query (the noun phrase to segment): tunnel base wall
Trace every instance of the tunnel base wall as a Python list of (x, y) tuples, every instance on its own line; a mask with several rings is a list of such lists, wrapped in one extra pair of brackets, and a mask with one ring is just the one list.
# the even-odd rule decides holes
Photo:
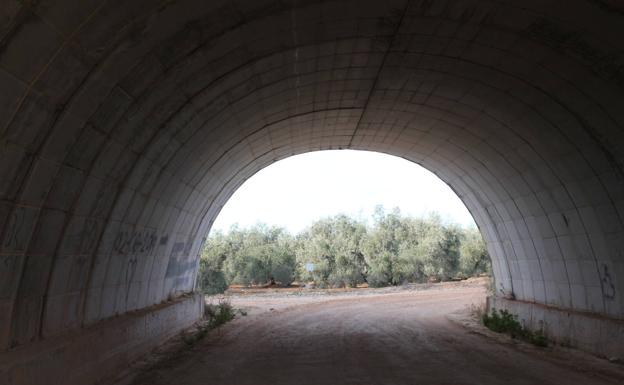
[(0, 353), (0, 385), (23, 385), (70, 384), (75, 385), (100, 384), (117, 377), (128, 365), (200, 319), (203, 313), (203, 295), (192, 294), (154, 307), (123, 315), (99, 323), (75, 332), (18, 347), (12, 350)]
[(590, 353), (609, 358), (624, 358), (624, 321), (610, 318), (595, 314), (576, 312), (539, 304), (526, 302), (491, 296), (487, 300), (487, 308), (488, 314), (494, 308), (501, 310), (505, 309), (518, 317), (519, 322), (524, 326), (535, 331), (542, 330), (549, 340), (565, 346), (570, 346)]

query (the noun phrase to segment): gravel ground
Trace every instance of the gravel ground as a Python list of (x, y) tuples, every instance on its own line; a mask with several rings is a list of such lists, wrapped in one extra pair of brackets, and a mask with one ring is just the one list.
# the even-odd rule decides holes
[(150, 367), (134, 376), (134, 385), (181, 384), (257, 385), (390, 384), (544, 384), (587, 385), (624, 383), (624, 370), (622, 366), (571, 349), (553, 348), (539, 348), (492, 333), (475, 322), (470, 310), (483, 304), (486, 292), (483, 281), (424, 285), (415, 285), (397, 288), (320, 291), (303, 289), (252, 291), (208, 298), (213, 303), (227, 298), (236, 307), (246, 310), (246, 316), (238, 315), (235, 320), (209, 333), (207, 337), (182, 353), (155, 361)]

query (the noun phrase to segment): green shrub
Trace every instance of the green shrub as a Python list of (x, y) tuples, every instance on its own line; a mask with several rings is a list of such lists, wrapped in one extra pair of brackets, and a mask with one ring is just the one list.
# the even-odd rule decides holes
[[(365, 224), (361, 221), (342, 215), (323, 219), (316, 222), (298, 236), (297, 260), (299, 267), (299, 277), (305, 281), (314, 281), (318, 287), (328, 286), (333, 287), (353, 287), (365, 282), (366, 263), (361, 247), (362, 243), (367, 231)], [(313, 269), (308, 271), (307, 266), (314, 265)]]
[(489, 255), (484, 242), (478, 229), (473, 228), (471, 229), (465, 229), (462, 235), (462, 239), (459, 250), (459, 272), (464, 276), (476, 276), (484, 273), (491, 274), (491, 267)]
[(208, 322), (208, 328), (211, 329), (215, 328), (230, 321), (235, 318), (235, 311), (230, 302), (226, 301), (221, 301), (217, 304), (206, 304), (204, 310), (204, 315)]
[(259, 224), (249, 228), (231, 227), (227, 233), (216, 231), (209, 236), (202, 251), (198, 280), (199, 287), (207, 294), (223, 292), (229, 284), (253, 285), (280, 284), (286, 287), (295, 281), (306, 282), (313, 281), (318, 288), (333, 287), (354, 287), (363, 283), (376, 287), (470, 277), (491, 271), (489, 256), (478, 228), (462, 228), (444, 222), (439, 215), (432, 214), (424, 218), (415, 218), (402, 215), (398, 208), (389, 212), (378, 206), (375, 211), (372, 224), (368, 225), (366, 221), (344, 215), (339, 215), (318, 220), (296, 236), (282, 228)]
[(201, 258), (198, 277), (198, 286), (202, 293), (209, 295), (223, 293), (228, 287), (225, 277), (223, 272), (210, 266), (207, 260)]
[[(207, 335), (209, 331), (235, 318), (235, 310), (228, 301), (221, 301), (217, 304), (206, 304), (204, 308), (204, 317), (208, 322), (198, 324), (196, 331), (192, 334), (183, 336), (183, 340), (187, 347), (190, 348)], [(241, 312), (241, 314), (246, 315)]]
[(491, 330), (498, 333), (504, 333), (509, 335), (513, 338), (521, 339), (529, 342), (537, 346), (544, 347), (548, 346), (548, 340), (541, 330), (535, 332), (522, 326), (517, 319), (517, 317), (506, 310), (498, 310), (493, 307), (491, 314), (484, 313), (482, 319), (483, 324)]

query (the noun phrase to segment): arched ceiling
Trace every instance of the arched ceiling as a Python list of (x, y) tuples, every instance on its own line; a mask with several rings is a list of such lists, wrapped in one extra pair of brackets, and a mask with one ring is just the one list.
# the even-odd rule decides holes
[(624, 318), (624, 172), (624, 8), (608, 0), (534, 1), (521, 0), (394, 1), (257, 1), (142, 0), (124, 1), (9, 1), (0, 5), (0, 296), (0, 346), (14, 346), (148, 306), (193, 290), (198, 253), (212, 222), (227, 199), (251, 175), (276, 160), (308, 151), (343, 148), (377, 151), (404, 157), (433, 171), (456, 191), (478, 222), (492, 256), (498, 294), (559, 307)]

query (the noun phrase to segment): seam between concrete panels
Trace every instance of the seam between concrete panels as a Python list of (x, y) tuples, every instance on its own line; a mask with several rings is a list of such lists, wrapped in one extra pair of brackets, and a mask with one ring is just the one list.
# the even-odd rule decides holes
[(383, 55), (382, 60), (378, 68), (372, 84), (370, 88), (363, 107), (362, 112), (356, 124), (350, 140), (346, 148), (351, 148), (353, 144), (353, 141), (358, 132), (363, 118), (366, 113), (371, 98), (375, 92), (380, 77), (386, 63), (387, 59), (405, 18), (410, 6), (412, 0), (407, 0), (405, 5), (400, 15), (399, 20), (395, 23), (393, 31), (389, 38), (386, 38), (386, 48)]
[[(251, 64), (256, 61), (255, 59), (244, 64), (216, 79), (208, 85), (204, 87), (193, 95), (190, 100), (190, 103), (195, 105), (198, 108), (203, 108), (202, 106), (198, 106), (194, 104), (195, 97), (204, 91), (231, 74)], [(262, 88), (255, 90), (255, 92), (272, 85), (277, 84), (286, 80), (295, 78), (297, 76), (288, 76), (272, 82), (264, 84)], [(243, 96), (226, 105), (215, 114), (215, 116), (225, 111), (234, 104), (244, 98), (246, 96)], [(201, 124), (198, 127), (189, 137), (191, 137), (201, 130), (202, 127), (210, 120), (214, 118), (214, 115)], [(362, 109), (362, 107), (343, 107), (339, 108), (334, 108), (334, 110), (339, 109)], [(290, 51), (291, 49), (272, 53), (266, 56), (272, 56), (278, 53)], [(223, 96), (228, 92), (225, 91), (211, 100), (216, 100), (218, 96)], [(338, 67), (332, 69), (350, 69), (354, 67)], [(320, 83), (333, 83), (330, 79), (329, 81), (318, 82)], [(315, 110), (310, 112), (329, 110), (330, 109), (324, 109), (322, 110)], [(352, 79), (355, 80), (370, 80), (365, 78), (360, 79)], [(356, 68), (368, 68), (366, 65), (361, 67), (355, 67)], [(256, 59), (261, 61), (265, 57), (261, 57)], [(187, 139), (183, 144), (189, 142), (191, 139)], [(243, 83), (244, 81), (235, 85)]]

